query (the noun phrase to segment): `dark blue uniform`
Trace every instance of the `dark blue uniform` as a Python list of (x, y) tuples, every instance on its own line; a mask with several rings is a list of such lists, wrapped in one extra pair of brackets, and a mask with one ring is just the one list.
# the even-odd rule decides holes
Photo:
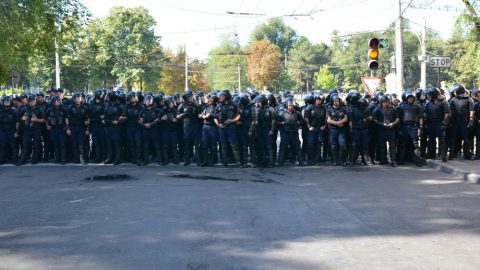
[(7, 147), (10, 147), (11, 158), (11, 162), (15, 164), (17, 161), (18, 153), (18, 149), (17, 144), (15, 139), (15, 135), (17, 132), (17, 126), (19, 122), (19, 118), (18, 111), (13, 108), (4, 108), (0, 110), (0, 164), (3, 164), (5, 162), (5, 158), (7, 151)]
[[(41, 137), (42, 123), (32, 121), (33, 118), (43, 120), (44, 116), (41, 110), (37, 107), (26, 107), (26, 109), (21, 112), (20, 117), (20, 126), (23, 132), (22, 137), (22, 141), (21, 154), (17, 164), (22, 165), (26, 163), (27, 156), (30, 151), (31, 146), (33, 145), (32, 158), (32, 164), (38, 163), (40, 157), (41, 151)], [(26, 117), (26, 120), (22, 120), (22, 117)]]
[(55, 163), (60, 163), (65, 164), (66, 160), (66, 145), (67, 137), (65, 129), (66, 127), (66, 120), (67, 114), (63, 108), (61, 106), (57, 107), (51, 107), (47, 110), (46, 115), (47, 124), (50, 129), (50, 139), (53, 145), (55, 156)]

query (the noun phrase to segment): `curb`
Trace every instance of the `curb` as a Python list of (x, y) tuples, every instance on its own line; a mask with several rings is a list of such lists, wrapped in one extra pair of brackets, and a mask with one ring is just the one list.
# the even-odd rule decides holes
[(426, 161), (428, 166), (444, 173), (455, 175), (463, 178), (465, 182), (468, 182), (474, 184), (480, 184), (480, 176), (479, 174), (471, 173), (465, 170), (459, 169), (452, 166), (450, 166), (443, 162), (435, 160), (429, 159)]

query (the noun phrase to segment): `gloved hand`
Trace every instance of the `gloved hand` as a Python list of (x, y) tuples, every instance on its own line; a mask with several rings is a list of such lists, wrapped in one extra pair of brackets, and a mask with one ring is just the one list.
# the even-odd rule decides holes
[(421, 137), (424, 135), (424, 128), (419, 128), (418, 131), (418, 136)]
[(472, 119), (470, 119), (469, 124), (468, 122), (467, 128), (472, 129), (474, 126), (474, 120)]

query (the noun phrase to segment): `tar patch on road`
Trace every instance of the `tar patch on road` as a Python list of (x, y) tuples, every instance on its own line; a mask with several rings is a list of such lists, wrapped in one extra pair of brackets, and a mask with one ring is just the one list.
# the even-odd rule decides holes
[(174, 174), (172, 175), (167, 176), (173, 178), (188, 179), (192, 179), (208, 181), (212, 180), (215, 181), (224, 181), (235, 182), (246, 181), (258, 183), (280, 183), (276, 181), (271, 179), (265, 178), (253, 179), (249, 180), (249, 179), (228, 178), (212, 176), (204, 175), (200, 175), (180, 174)]
[(111, 174), (107, 175), (93, 176), (85, 178), (84, 180), (91, 181), (118, 181), (129, 180), (133, 178), (129, 175), (123, 174)]

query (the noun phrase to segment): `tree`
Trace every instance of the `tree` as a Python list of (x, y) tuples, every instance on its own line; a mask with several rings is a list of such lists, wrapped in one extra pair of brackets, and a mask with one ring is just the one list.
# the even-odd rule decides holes
[(320, 68), (318, 72), (315, 73), (315, 84), (318, 88), (323, 89), (329, 90), (335, 88), (337, 84), (335, 80), (335, 76), (334, 75), (329, 69), (328, 65), (325, 65)]
[(160, 38), (154, 34), (155, 21), (145, 8), (141, 7), (134, 8), (114, 7), (103, 21), (103, 34), (99, 40), (99, 53), (96, 58), (101, 62), (113, 62), (113, 67), (110, 73), (117, 77), (120, 84), (126, 87), (130, 90), (134, 82), (138, 83), (140, 90), (147, 89), (155, 89), (160, 75), (160, 67), (163, 56), (160, 47), (159, 42)]
[(294, 43), (297, 38), (296, 31), (292, 28), (286, 25), (281, 18), (276, 17), (270, 19), (265, 23), (258, 25), (253, 31), (251, 35), (251, 42), (259, 41), (265, 39), (278, 46), (281, 52), (285, 52), (292, 48)]
[(210, 87), (214, 89), (238, 89), (238, 69), (240, 66), (240, 75), (241, 85), (245, 87), (249, 84), (246, 77), (247, 64), (246, 53), (241, 48), (233, 35), (229, 35), (222, 37), (221, 43), (209, 53), (210, 57), (207, 66), (207, 74)]
[(291, 78), (296, 84), (296, 89), (302, 90), (312, 89), (314, 73), (323, 65), (329, 63), (331, 52), (326, 44), (312, 44), (306, 37), (300, 37), (289, 52), (288, 57), (288, 73)]
[[(61, 25), (66, 25), (70, 23), (86, 22), (90, 15), (88, 11), (82, 3), (78, 0), (25, 0), (21, 1), (11, 0), (4, 0), (0, 2), (0, 83), (5, 83), (8, 79), (8, 74), (11, 69), (16, 69), (21, 71), (22, 75), (27, 75), (33, 72), (28, 70), (32, 63), (36, 59), (50, 66), (54, 61), (54, 40), (71, 31), (69, 27), (60, 28)], [(33, 63), (34, 66), (39, 63)]]
[(273, 88), (280, 75), (282, 69), (281, 60), (282, 55), (280, 49), (277, 45), (271, 43), (266, 40), (259, 40), (261, 41), (256, 41), (251, 44), (248, 50), (249, 53), (247, 58), (248, 64), (248, 79), (257, 89), (261, 89), (265, 87), (269, 88)]

